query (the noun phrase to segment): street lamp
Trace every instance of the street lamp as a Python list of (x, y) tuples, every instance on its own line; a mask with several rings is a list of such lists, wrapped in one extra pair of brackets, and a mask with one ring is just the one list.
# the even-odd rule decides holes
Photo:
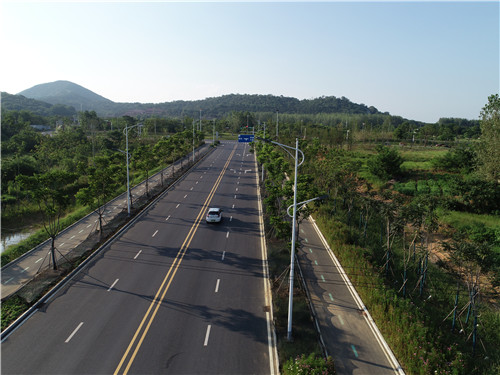
[[(300, 206), (298, 209), (299, 210), (306, 205), (311, 202), (316, 200), (320, 200), (325, 199), (329, 197), (329, 195), (325, 194), (327, 195), (324, 195), (317, 197), (301, 202), (297, 203), (297, 206), (301, 205)], [(293, 206), (293, 204), (287, 208), (287, 213), (291, 218), (292, 216), (289, 211)]]
[(125, 150), (126, 157), (127, 177), (127, 198), (128, 216), (130, 216), (131, 210), (130, 188), (129, 173), (129, 162), (128, 141), (128, 130), (138, 126), (140, 130), (144, 124), (140, 123), (138, 124), (127, 127), (125, 127), (123, 131), (126, 136), (126, 152)]
[[(296, 206), (301, 206), (296, 210), (298, 211), (308, 204), (309, 203), (316, 200), (320, 200), (328, 198), (329, 196), (330, 195), (327, 194), (317, 197), (304, 201), (297, 203)], [(292, 204), (287, 208), (287, 212), (288, 216), (293, 218), (292, 214), (290, 214), (290, 209), (295, 206)], [(297, 218), (293, 219), (296, 220), (296, 219)]]
[(278, 134), (279, 124), (279, 111), (280, 110), (276, 109), (276, 139), (278, 139), (278, 136), (279, 132)]
[(193, 119), (193, 139), (192, 143), (193, 155), (193, 164), (195, 161), (195, 122)]
[[(281, 147), (290, 155), (295, 159), (294, 191), (293, 206), (292, 236), (290, 271), (289, 294), (288, 319), (287, 340), (290, 341), (292, 340), (292, 319), (293, 297), (294, 268), (295, 250), (295, 225), (296, 217), (297, 195), (297, 183), (298, 167), (303, 164), (305, 158), (303, 153), (298, 147), (298, 138), (296, 138), (296, 144), (295, 148), (290, 146), (266, 139), (261, 138), (257, 136), (257, 139), (275, 144)], [(302, 159), (300, 163), (298, 161), (298, 155), (299, 151), (301, 153)], [(292, 155), (288, 149), (295, 150), (295, 156)]]

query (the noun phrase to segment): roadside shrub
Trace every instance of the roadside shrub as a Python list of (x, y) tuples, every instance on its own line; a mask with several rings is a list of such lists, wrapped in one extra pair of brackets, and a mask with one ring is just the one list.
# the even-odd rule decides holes
[(449, 151), (442, 157), (435, 158), (431, 160), (432, 165), (435, 170), (444, 170), (452, 172), (461, 172), (466, 174), (470, 173), (475, 169), (476, 165), (476, 154), (474, 150), (469, 146), (462, 146)]
[(477, 178), (468, 178), (455, 186), (455, 195), (460, 196), (460, 202), (466, 211), (477, 213), (494, 213), (500, 211), (500, 185), (496, 182), (488, 181)]
[(401, 168), (403, 161), (402, 157), (396, 149), (380, 145), (376, 147), (378, 154), (373, 156), (369, 159), (367, 163), (369, 171), (374, 175), (380, 178), (380, 179), (387, 180), (391, 178), (400, 177), (402, 173)]
[(283, 375), (327, 375), (336, 374), (333, 359), (329, 357), (325, 359), (321, 357), (316, 357), (314, 352), (307, 357), (303, 354), (295, 359), (290, 358), (283, 367)]

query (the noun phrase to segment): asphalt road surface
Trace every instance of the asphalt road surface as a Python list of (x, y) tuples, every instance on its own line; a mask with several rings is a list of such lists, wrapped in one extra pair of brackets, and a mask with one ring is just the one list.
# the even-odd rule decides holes
[[(231, 142), (221, 145), (160, 200), (127, 231), (102, 252), (69, 283), (2, 342), (1, 374), (109, 374), (113, 373), (148, 374), (267, 374), (275, 372), (275, 353), (271, 330), (264, 250), (262, 244), (261, 219), (258, 203), (255, 159), (247, 144)], [(208, 207), (222, 207), (224, 218), (220, 224), (206, 224), (204, 218)]]

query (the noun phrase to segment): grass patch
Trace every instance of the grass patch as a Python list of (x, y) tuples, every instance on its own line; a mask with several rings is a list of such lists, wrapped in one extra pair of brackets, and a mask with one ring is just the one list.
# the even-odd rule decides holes
[(13, 297), (8, 299), (2, 302), (1, 311), (1, 326), (2, 332), (12, 322), (29, 308), (30, 306), (25, 300), (18, 296)]
[(496, 229), (500, 231), (500, 216), (496, 215), (478, 214), (463, 212), (438, 209), (437, 211), (440, 221), (457, 229), (463, 228), (463, 227), (475, 224), (483, 225), (487, 227), (492, 229)]

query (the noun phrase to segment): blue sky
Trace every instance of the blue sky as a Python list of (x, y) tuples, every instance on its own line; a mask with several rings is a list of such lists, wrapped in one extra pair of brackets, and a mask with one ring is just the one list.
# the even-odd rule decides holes
[(495, 1), (483, 2), (274, 2), (41, 2), (3, 1), (0, 5), (0, 40), (2, 48), (0, 63), (0, 90), (14, 94), (38, 84), (60, 80), (72, 81), (116, 102), (158, 102), (199, 99), (233, 93), (284, 95), (301, 99), (328, 96), (342, 97), (408, 118), (433, 123), (441, 117), (477, 118), (489, 95), (499, 92), (499, 3)]

